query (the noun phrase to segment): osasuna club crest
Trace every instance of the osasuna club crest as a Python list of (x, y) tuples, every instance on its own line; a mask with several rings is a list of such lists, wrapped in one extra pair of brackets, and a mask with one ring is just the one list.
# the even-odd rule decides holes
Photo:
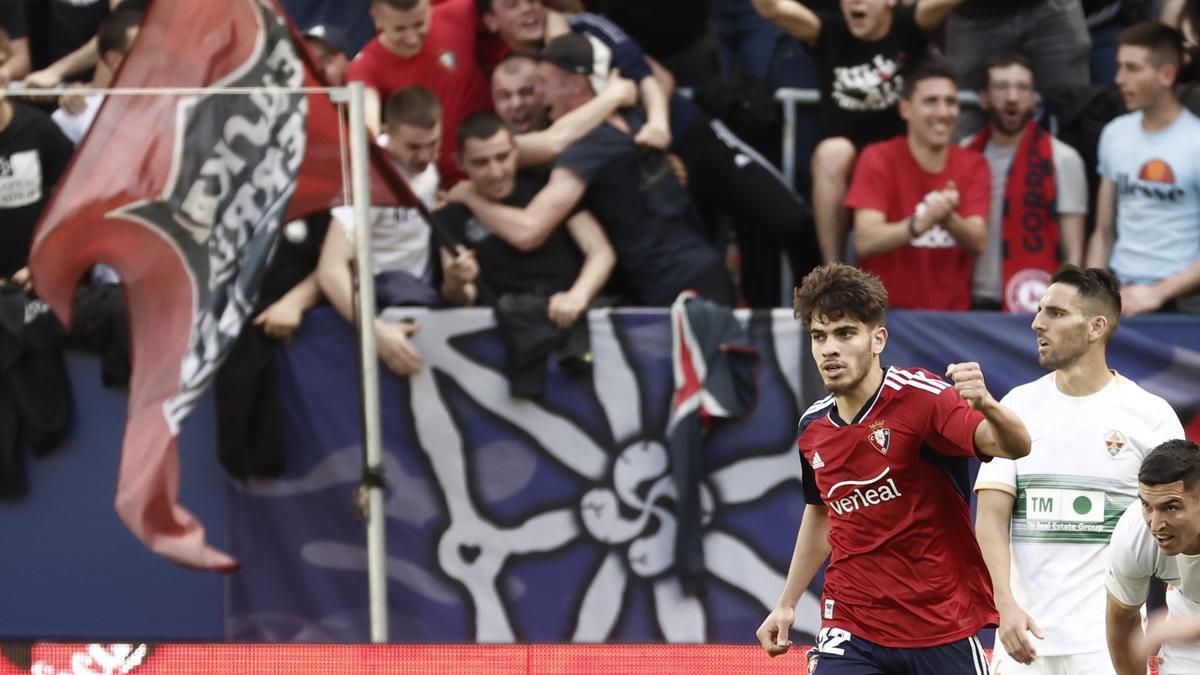
[(1115, 429), (1108, 431), (1105, 435), (1105, 444), (1109, 454), (1114, 457), (1123, 449), (1127, 442), (1126, 436), (1121, 432)]
[(875, 422), (870, 425), (870, 431), (868, 434), (868, 440), (873, 447), (881, 453), (886, 455), (889, 449), (890, 437), (890, 428), (883, 426), (883, 422)]

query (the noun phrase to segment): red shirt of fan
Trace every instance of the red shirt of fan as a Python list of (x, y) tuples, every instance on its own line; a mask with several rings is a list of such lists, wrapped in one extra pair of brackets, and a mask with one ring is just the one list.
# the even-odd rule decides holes
[(420, 52), (412, 58), (401, 58), (384, 47), (376, 35), (351, 62), (347, 72), (347, 81), (360, 81), (379, 92), (381, 113), (388, 96), (396, 90), (409, 85), (421, 85), (431, 90), (442, 104), (442, 141), (438, 167), (443, 185), (450, 186), (464, 176), (453, 160), (456, 132), (463, 119), (471, 113), (492, 110), (490, 89), (478, 62), (476, 43), (479, 24), (474, 0), (448, 0), (432, 7), (429, 29)]
[(983, 416), (969, 406), (953, 387), (926, 370), (889, 368), (878, 391), (853, 420), (840, 420), (832, 395), (811, 406), (800, 421), (797, 440), (802, 459), (806, 503), (827, 506), (830, 526), (831, 559), (827, 568), (821, 605), (822, 627), (836, 627), (886, 647), (909, 648), (931, 647), (956, 642), (998, 622), (989, 574), (974, 536), (970, 512), (968, 463), (975, 454), (973, 436)]
[[(991, 176), (987, 160), (977, 152), (950, 144), (942, 172), (935, 174), (927, 172), (916, 162), (904, 135), (867, 146), (856, 163), (853, 177), (845, 201), (846, 207), (853, 210), (869, 209), (881, 212), (891, 227), (906, 228), (910, 217), (929, 192), (945, 189), (953, 181), (960, 195), (956, 210), (963, 218), (980, 217), (986, 222), (990, 212)], [(879, 276), (888, 292), (890, 307), (897, 308), (940, 310), (970, 310), (975, 256), (961, 248), (942, 225), (936, 225), (908, 243), (889, 251), (860, 257), (859, 267)]]

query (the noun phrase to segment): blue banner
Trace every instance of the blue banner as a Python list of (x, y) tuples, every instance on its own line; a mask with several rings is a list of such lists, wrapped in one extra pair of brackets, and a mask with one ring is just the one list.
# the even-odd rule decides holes
[[(512, 399), (503, 372), (503, 348), (487, 310), (464, 310), (420, 315), (416, 341), (426, 365), (414, 378), (382, 377), (391, 640), (405, 642), (748, 642), (782, 588), (803, 507), (793, 438), (798, 413), (823, 394), (800, 326), (788, 312), (739, 314), (760, 354), (757, 409), (745, 419), (716, 425), (703, 448), (706, 479), (701, 487), (708, 590), (702, 597), (685, 597), (673, 572), (674, 495), (664, 437), (672, 393), (671, 344), (666, 312), (642, 310), (593, 311), (589, 317), (594, 364), (591, 375), (573, 376), (550, 364), (541, 400)], [(282, 479), (229, 488), (230, 548), (244, 566), (231, 580), (226, 637), (241, 641), (366, 641), (368, 636), (365, 534), (352, 503), (362, 464), (354, 343), (351, 328), (330, 310), (309, 312), (300, 330), (281, 355), (289, 469)], [(950, 362), (979, 360), (994, 396), (1041, 375), (1028, 316), (893, 312), (884, 362), (942, 372)], [(1110, 365), (1172, 402), (1187, 425), (1200, 411), (1200, 347), (1195, 319), (1157, 317), (1124, 324), (1110, 350)], [(810, 641), (818, 626), (819, 577), (797, 608), (799, 638)]]

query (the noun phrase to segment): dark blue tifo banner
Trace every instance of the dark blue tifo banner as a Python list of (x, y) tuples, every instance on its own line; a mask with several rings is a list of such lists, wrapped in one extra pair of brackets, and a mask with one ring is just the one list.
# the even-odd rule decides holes
[[(748, 642), (781, 591), (803, 507), (793, 436), (799, 412), (823, 394), (800, 326), (787, 311), (741, 316), (759, 353), (758, 406), (747, 419), (716, 425), (703, 448), (707, 477), (701, 488), (708, 590), (703, 597), (685, 597), (673, 572), (674, 492), (664, 438), (673, 385), (667, 313), (641, 310), (596, 311), (589, 318), (594, 363), (591, 375), (570, 376), (551, 363), (541, 400), (513, 399), (503, 374), (503, 348), (488, 311), (469, 310), (420, 315), (417, 342), (426, 364), (420, 374), (405, 381), (383, 372), (381, 396), (387, 489), (387, 541), (391, 640), (405, 642)], [(283, 479), (230, 488), (230, 550), (244, 565), (231, 581), (226, 636), (234, 641), (367, 641), (368, 635), (365, 529), (354, 517), (353, 493), (362, 473), (361, 439), (353, 331), (328, 310), (309, 312), (300, 331), (280, 354), (288, 444), (288, 470)], [(1028, 317), (894, 312), (884, 361), (942, 372), (951, 361), (979, 360), (995, 396), (1041, 375)], [(1124, 323), (1110, 349), (1110, 365), (1170, 401), (1193, 430), (1200, 405), (1200, 320), (1159, 317)], [(818, 626), (819, 577), (797, 608), (799, 639), (810, 641)]]

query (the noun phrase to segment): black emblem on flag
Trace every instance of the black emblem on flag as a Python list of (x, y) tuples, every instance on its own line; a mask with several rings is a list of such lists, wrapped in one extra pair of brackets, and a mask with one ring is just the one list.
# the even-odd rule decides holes
[[(186, 262), (195, 289), (193, 319), (188, 351), (181, 365), (181, 392), (166, 403), (166, 417), (175, 429), (194, 405), (251, 314), (265, 270), (278, 238), (282, 219), (294, 191), (305, 152), (308, 103), (304, 94), (261, 91), (243, 95), (208, 94), (183, 98), (177, 103), (175, 137), (170, 177), (159, 200), (132, 202), (111, 214), (138, 221), (157, 230), (174, 245)], [(212, 87), (299, 87), (305, 83), (305, 71), (283, 19), (258, 2), (259, 34), (248, 61)]]

